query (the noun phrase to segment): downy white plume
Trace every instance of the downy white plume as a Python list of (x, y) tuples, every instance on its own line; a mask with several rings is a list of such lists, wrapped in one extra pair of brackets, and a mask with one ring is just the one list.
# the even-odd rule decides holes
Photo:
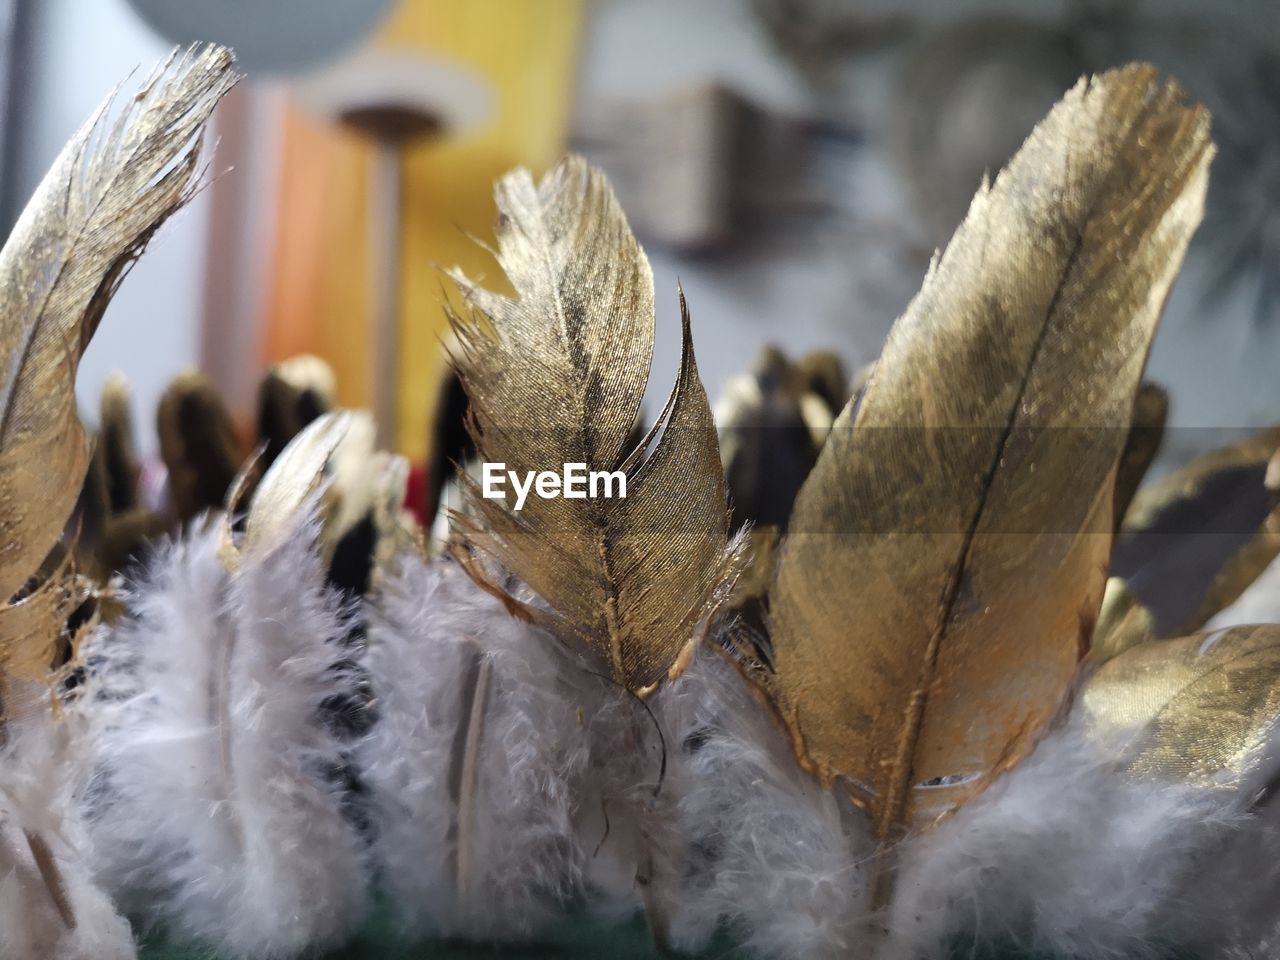
[(361, 774), (371, 797), (379, 878), (405, 928), (416, 935), (457, 936), (487, 940), (526, 939), (557, 919), (582, 892), (584, 863), (591, 852), (573, 820), (591, 760), (582, 694), (574, 679), (581, 674), (546, 633), (514, 617), (450, 560), (428, 563), (415, 554), (398, 557), (369, 617), (368, 666), (377, 706), (377, 720), (360, 749)]
[(878, 957), (947, 958), (955, 943), (1020, 950), (1032, 955), (1068, 956), (1082, 960), (1137, 960), (1167, 956), (1171, 945), (1185, 945), (1190, 931), (1226, 923), (1220, 911), (1229, 897), (1206, 878), (1231, 837), (1252, 835), (1261, 824), (1246, 817), (1233, 797), (1174, 782), (1134, 782), (1117, 769), (1114, 753), (1083, 734), (1078, 719), (1048, 737), (1026, 762), (999, 779), (977, 799), (901, 848), (897, 893), (887, 919), (890, 934)]
[(672, 757), (669, 788), (677, 799), (678, 820), (685, 850), (678, 891), (664, 900), (677, 906), (670, 927), (672, 943), (685, 950), (701, 950), (721, 925), (731, 930), (755, 956), (785, 960), (808, 960), (865, 956), (868, 949), (868, 888), (873, 841), (866, 820), (846, 800), (827, 790), (798, 766), (787, 740), (736, 668), (704, 644), (684, 676), (657, 694), (655, 706), (664, 720)]
[(129, 615), (116, 630), (100, 637), (87, 661), (94, 676), (128, 677), (133, 689), (106, 690), (88, 706), (96, 716), (99, 771), (90, 811), (98, 875), (128, 911), (231, 957), (285, 958), (342, 941), (360, 921), (365, 907), (365, 860), (362, 840), (343, 809), (348, 793), (341, 783), (349, 748), (325, 721), (325, 706), (357, 694), (343, 639), (349, 622), (335, 593), (327, 587), (315, 542), (319, 524), (299, 518), (285, 536), (260, 549), (244, 551), (234, 575), (218, 560), (219, 532), (214, 525), (158, 552), (146, 577), (129, 596)]
[[(136, 956), (131, 930), (93, 879), (83, 856), (89, 845), (76, 811), (75, 795), (84, 785), (85, 768), (80, 743), (81, 725), (74, 713), (59, 721), (47, 707), (15, 711), (21, 717), (6, 725), (0, 755), (0, 960), (133, 960)], [(17, 684), (6, 692), (9, 699), (49, 703), (50, 692), (43, 684)]]

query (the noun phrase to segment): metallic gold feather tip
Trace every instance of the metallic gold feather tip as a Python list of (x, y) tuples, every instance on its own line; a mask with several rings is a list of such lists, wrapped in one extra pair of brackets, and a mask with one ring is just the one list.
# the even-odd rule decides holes
[[(483, 498), (474, 482), (467, 487), (466, 512), (455, 519), (465, 543), (455, 550), (482, 584), (549, 629), (629, 690), (644, 695), (679, 667), (680, 653), (691, 642), (700, 621), (719, 603), (734, 575), (736, 552), (729, 544), (727, 503), (714, 422), (694, 361), (688, 314), (681, 294), (683, 341), (678, 378), (661, 415), (637, 448), (628, 442), (647, 385), (656, 329), (651, 269), (603, 176), (579, 158), (568, 158), (536, 185), (525, 170), (508, 175), (497, 187), (499, 261), (516, 293), (515, 299), (484, 290), (452, 271), (467, 306), (454, 316), (460, 373), (471, 401), (471, 429), (481, 459), (517, 472), (559, 470), (566, 463), (584, 463), (587, 470), (623, 471), (628, 479), (625, 499), (529, 498), (518, 513), (508, 501)], [(492, 564), (521, 581), (544, 602), (536, 605), (516, 596)]]
[[(0, 253), (0, 388), (0, 598), (10, 599), (35, 575), (59, 539), (81, 489), (89, 461), (89, 444), (75, 408), (74, 381), (79, 359), (122, 278), (157, 229), (196, 190), (204, 132), (214, 106), (236, 81), (229, 50), (211, 46), (172, 55), (135, 95), (117, 105), (113, 94), (69, 141), (34, 194)], [(32, 645), (54, 645), (60, 624), (34, 629), (26, 612), (21, 630), (12, 630), (9, 623), (46, 591), (63, 592), (59, 583), (48, 581), (26, 591), (24, 602), (0, 612), (0, 667), (47, 664), (49, 651), (32, 653)]]
[(1185, 105), (1180, 90), (1146, 66), (1132, 66), (1079, 82), (1040, 124), (992, 186), (980, 188), (965, 220), (892, 331), (856, 410), (845, 408), (797, 501), (770, 600), (775, 669), (770, 688), (802, 763), (825, 782), (843, 781), (854, 801), (869, 809), (878, 835), (889, 840), (956, 807), (1025, 755), (1062, 705), (1098, 616), (1111, 546), (1116, 467), (1125, 445), (1145, 359), (1164, 301), (1202, 211), (1211, 146), (1205, 109)]

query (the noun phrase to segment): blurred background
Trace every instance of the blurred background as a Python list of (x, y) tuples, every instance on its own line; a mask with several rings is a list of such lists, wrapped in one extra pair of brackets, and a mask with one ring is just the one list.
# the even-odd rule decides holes
[(444, 367), (441, 266), (457, 265), (500, 283), (480, 240), (492, 239), (492, 181), (514, 165), (544, 171), (567, 148), (584, 153), (608, 172), (654, 265), (660, 308), (654, 396), (666, 393), (678, 356), (677, 280), (688, 293), (701, 372), (713, 399), (772, 342), (794, 358), (820, 347), (835, 351), (850, 377), (872, 360), (986, 171), (996, 172), (1046, 110), (1079, 75), (1132, 59), (1152, 60), (1213, 108), (1218, 149), (1207, 217), (1166, 314), (1149, 373), (1171, 393), (1170, 425), (1162, 455), (1165, 467), (1236, 432), (1280, 419), (1280, 6), (1271, 0), (276, 0), (0, 0), (3, 75), (0, 213), (7, 230), (62, 143), (117, 81), (161, 58), (175, 42), (211, 38), (236, 45), (247, 77), (218, 114), (212, 185), (159, 236), (121, 290), (83, 363), (79, 390), (90, 416), (108, 374), (121, 370), (132, 384), (142, 450), (156, 447), (149, 421), (169, 380), (194, 366), (209, 376), (249, 435), (261, 376), (270, 364), (300, 353), (316, 353), (333, 367), (339, 403), (375, 408), (387, 443), (420, 463), (434, 443)]

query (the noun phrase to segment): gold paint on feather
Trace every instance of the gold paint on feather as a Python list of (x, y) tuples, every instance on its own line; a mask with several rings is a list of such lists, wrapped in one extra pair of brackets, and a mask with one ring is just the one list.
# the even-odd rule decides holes
[(1111, 577), (1107, 581), (1089, 656), (1092, 663), (1101, 664), (1123, 653), (1131, 647), (1153, 640), (1155, 636), (1155, 625), (1151, 612), (1129, 591), (1123, 578)]
[(114, 97), (109, 98), (64, 148), (32, 198), (0, 252), (0, 367), (5, 373), (0, 392), (0, 599), (12, 596), (41, 563), (59, 537), (79, 493), (90, 455), (86, 435), (76, 413), (73, 385), (79, 359), (124, 274), (160, 225), (192, 195), (205, 125), (216, 102), (236, 80), (228, 50), (210, 46), (201, 52), (171, 57), (112, 120), (109, 116)]
[(1204, 787), (1234, 788), (1261, 763), (1270, 759), (1265, 751), (1280, 715), (1280, 625), (1233, 627), (1211, 633), (1139, 645), (1103, 665), (1085, 684), (1080, 698), (1091, 735), (1115, 753), (1134, 776), (1171, 778)]
[(683, 341), (679, 376), (662, 413), (636, 449), (628, 442), (648, 380), (656, 326), (651, 270), (604, 178), (579, 158), (568, 158), (536, 186), (525, 170), (510, 174), (498, 184), (498, 259), (518, 297), (514, 300), (472, 285), (456, 270), (451, 273), (470, 309), (452, 318), (459, 341), (459, 368), (472, 405), (471, 430), (481, 459), (524, 474), (581, 462), (589, 470), (623, 470), (628, 478), (626, 499), (528, 498), (518, 513), (504, 501), (483, 498), (474, 482), (467, 483), (467, 514), (454, 517), (465, 543), (453, 546), (457, 555), (475, 549), (526, 584), (547, 606), (532, 606), (508, 594), (503, 580), (468, 556), (467, 569), (487, 588), (597, 662), (620, 684), (641, 696), (666, 677), (700, 622), (720, 600), (733, 576), (726, 498), (714, 422), (694, 361), (687, 311), (681, 294)]
[(220, 556), (229, 570), (238, 566), (241, 553), (275, 549), (295, 528), (304, 510), (318, 502), (321, 522), (320, 541), (322, 555), (327, 563), (337, 543), (350, 527), (373, 508), (373, 499), (378, 490), (374, 473), (382, 464), (374, 455), (374, 427), (367, 413), (338, 410), (315, 419), (289, 443), (255, 486), (241, 537), (236, 536), (231, 526), (242, 495), (257, 468), (256, 458), (246, 465), (232, 486), (224, 516)]
[(771, 686), (802, 763), (827, 783), (843, 778), (855, 800), (869, 808), (878, 836), (888, 839), (954, 809), (1023, 757), (1060, 707), (1091, 636), (1106, 577), (1117, 461), (1124, 445), (1149, 341), (1190, 236), (1201, 217), (1210, 147), (1207, 112), (1186, 106), (1176, 85), (1159, 83), (1153, 68), (1137, 65), (1080, 82), (1043, 121), (990, 189), (983, 187), (945, 253), (932, 266), (920, 293), (894, 327), (857, 408), (844, 410), (796, 504), (771, 600), (776, 673)]

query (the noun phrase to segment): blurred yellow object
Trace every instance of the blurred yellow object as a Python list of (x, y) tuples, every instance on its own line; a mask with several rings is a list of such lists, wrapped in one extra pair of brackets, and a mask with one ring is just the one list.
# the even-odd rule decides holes
[[(379, 35), (377, 48), (439, 58), (476, 74), (490, 88), (495, 108), (484, 124), (451, 136), (450, 131), (406, 149), (401, 190), (403, 200), (398, 372), (397, 450), (418, 461), (425, 457), (443, 363), (440, 341), (447, 325), (443, 309), (441, 266), (460, 265), (470, 275), (488, 278), (500, 273), (472, 238), (492, 236), (492, 183), (506, 170), (523, 164), (539, 174), (562, 153), (571, 103), (583, 3), (579, 0), (468, 0), (464, 3), (406, 0)], [(285, 124), (275, 259), (268, 305), (265, 359), (271, 363), (305, 351), (328, 359), (337, 374), (339, 404), (366, 407), (372, 402), (370, 316), (373, 303), (368, 208), (373, 142), (334, 124), (321, 123), (291, 106)]]

